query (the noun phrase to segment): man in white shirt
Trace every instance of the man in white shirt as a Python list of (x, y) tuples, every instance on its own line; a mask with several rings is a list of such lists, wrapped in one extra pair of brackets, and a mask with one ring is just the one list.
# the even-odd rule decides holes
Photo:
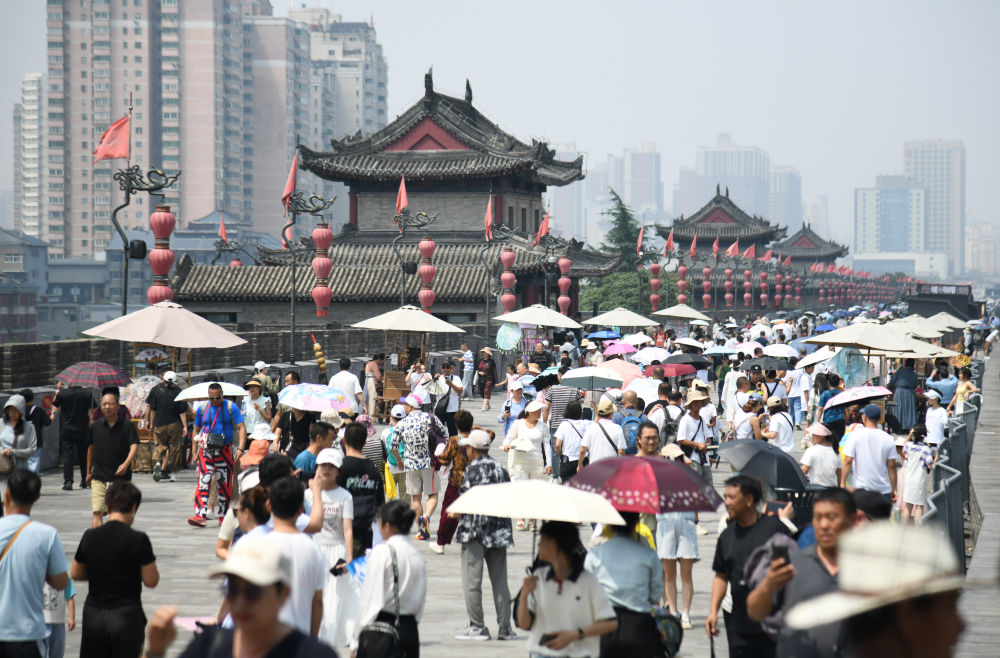
[(590, 463), (594, 463), (600, 460), (624, 455), (626, 445), (622, 427), (610, 419), (615, 411), (615, 404), (608, 398), (602, 398), (597, 408), (597, 421), (591, 424), (586, 431), (582, 440), (579, 455), (579, 463), (583, 463), (584, 459), (589, 455)]
[(468, 400), (472, 400), (472, 393), (473, 389), (472, 385), (473, 375), (475, 371), (475, 365), (473, 352), (469, 348), (468, 344), (463, 342), (461, 346), (462, 355), (460, 359), (463, 366), (462, 371), (462, 398)]
[(453, 436), (457, 435), (457, 428), (455, 424), (455, 414), (458, 410), (460, 405), (460, 398), (463, 391), (462, 381), (458, 376), (454, 374), (455, 366), (453, 362), (448, 361), (441, 365), (441, 373), (434, 377), (435, 381), (443, 381), (450, 390), (446, 393), (449, 397), (446, 412), (442, 420), (448, 428), (449, 436)]
[(363, 406), (363, 394), (360, 382), (357, 376), (350, 372), (351, 360), (345, 357), (340, 359), (339, 364), (340, 371), (335, 375), (330, 378), (329, 387), (341, 392), (351, 401), (353, 413), (359, 413)]
[(864, 427), (853, 430), (843, 449), (845, 459), (842, 471), (840, 486), (846, 488), (849, 475), (854, 472), (854, 489), (862, 489), (876, 491), (884, 495), (891, 502), (895, 502), (897, 495), (897, 480), (895, 443), (891, 436), (878, 428), (878, 423), (881, 418), (881, 410), (876, 404), (869, 404), (862, 409), (862, 419)]
[(944, 431), (948, 421), (948, 412), (940, 403), (941, 395), (937, 391), (929, 389), (924, 392), (924, 396), (927, 401), (927, 408), (925, 416), (925, 425), (927, 429), (926, 443), (936, 449), (944, 441)]
[(681, 447), (685, 454), (691, 461), (691, 468), (701, 475), (707, 482), (711, 483), (711, 473), (706, 453), (712, 437), (712, 430), (701, 416), (701, 410), (709, 400), (709, 396), (694, 386), (689, 391), (685, 404), (688, 410), (680, 419), (678, 427), (676, 443)]
[(787, 392), (787, 398), (788, 412), (793, 422), (793, 425), (797, 425), (801, 419), (801, 370), (796, 369), (791, 371), (786, 372), (783, 383)]

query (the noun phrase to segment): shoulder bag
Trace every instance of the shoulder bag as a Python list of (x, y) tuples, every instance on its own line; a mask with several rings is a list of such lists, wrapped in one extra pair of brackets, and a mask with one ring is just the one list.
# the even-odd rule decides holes
[(0, 454), (0, 475), (8, 475), (13, 472), (15, 465), (15, 458), (12, 451), (16, 450), (18, 436), (15, 432), (10, 455), (4, 455)]
[(399, 600), (399, 578), (397, 556), (394, 547), (387, 545), (391, 555), (393, 571), (393, 589), (395, 622), (391, 623), (376, 620), (362, 628), (359, 638), (359, 644), (356, 654), (357, 658), (404, 658), (399, 632), (400, 605)]
[(31, 523), (31, 519), (22, 524), (7, 543), (2, 552), (0, 552), (0, 563), (8, 552), (21, 532)]
[(612, 449), (613, 453), (617, 455), (619, 449), (598, 419), (596, 423), (603, 433)]

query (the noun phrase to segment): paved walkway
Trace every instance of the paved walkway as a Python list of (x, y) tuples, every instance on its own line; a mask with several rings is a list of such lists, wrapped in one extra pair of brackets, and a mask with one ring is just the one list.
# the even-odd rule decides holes
[(984, 519), (967, 574), (969, 586), (961, 598), (961, 611), (967, 625), (967, 629), (954, 656), (997, 656), (1000, 651), (1000, 547), (1000, 358), (992, 358), (987, 364), (983, 385), (983, 408), (979, 416), (971, 463), (971, 479)]

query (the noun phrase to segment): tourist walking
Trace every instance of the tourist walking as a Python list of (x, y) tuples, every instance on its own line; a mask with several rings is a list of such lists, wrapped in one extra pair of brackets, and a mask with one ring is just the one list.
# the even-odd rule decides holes
[(876, 491), (881, 494), (891, 503), (897, 501), (896, 462), (895, 443), (891, 436), (877, 427), (881, 417), (881, 410), (877, 405), (868, 404), (861, 411), (863, 426), (852, 431), (843, 448), (844, 462), (841, 478), (841, 486), (846, 488), (850, 475), (854, 473), (854, 488)]
[[(232, 484), (234, 460), (239, 459), (242, 453), (239, 447), (246, 445), (246, 431), (242, 414), (237, 405), (223, 398), (221, 384), (213, 383), (208, 387), (209, 403), (201, 407), (195, 415), (194, 426), (194, 435), (198, 437), (201, 444), (198, 453), (198, 475), (194, 503), (195, 514), (187, 520), (189, 524), (196, 527), (206, 527), (210, 492), (213, 478), (218, 474), (218, 515), (220, 525), (226, 513), (232, 496)], [(234, 441), (237, 449), (233, 450)]]
[(444, 412), (443, 417), (439, 415), (447, 428), (448, 436), (454, 436), (457, 432), (455, 425), (455, 414), (459, 409), (463, 390), (461, 378), (454, 374), (455, 368), (454, 362), (447, 361), (441, 365), (441, 372), (433, 378), (435, 382), (444, 384), (447, 388), (441, 395), (447, 397), (447, 402), (444, 406)]
[(508, 388), (509, 396), (504, 404), (503, 411), (496, 421), (503, 424), (503, 434), (506, 437), (515, 421), (519, 419), (521, 415), (528, 403), (523, 394), (523, 386), (520, 381), (515, 379), (509, 383)]
[(911, 430), (903, 446), (904, 470), (903, 500), (904, 504), (901, 510), (903, 521), (916, 522), (923, 516), (927, 500), (928, 476), (936, 459), (935, 450), (925, 442), (927, 432), (925, 426), (917, 423)]
[[(656, 550), (662, 566), (664, 589), (664, 600), (670, 612), (679, 616), (683, 629), (691, 629), (690, 611), (693, 598), (693, 564), (700, 558), (697, 540), (696, 512), (668, 512), (656, 514)], [(667, 444), (663, 450), (665, 457), (683, 463), (689, 462), (680, 447), (675, 444)], [(680, 568), (682, 606), (678, 606), (677, 571), (678, 564)]]
[(404, 399), (403, 405), (407, 415), (396, 424), (395, 432), (405, 448), (403, 458), (406, 475), (406, 489), (411, 499), (411, 506), (416, 516), (418, 527), (417, 539), (429, 540), (429, 519), (438, 503), (438, 490), (435, 484), (431, 456), (438, 442), (446, 438), (446, 428), (436, 416), (420, 410), (420, 400), (411, 394)]
[(832, 444), (836, 452), (840, 453), (840, 442), (844, 435), (846, 427), (843, 408), (837, 407), (828, 409), (824, 408), (828, 401), (843, 390), (841, 386), (843, 380), (835, 373), (828, 373), (826, 379), (828, 386), (819, 396), (818, 405), (819, 411), (822, 415), (822, 422), (830, 429), (832, 437)]
[(436, 459), (446, 475), (447, 482), (441, 506), (439, 527), (435, 541), (430, 548), (437, 554), (444, 554), (445, 546), (451, 543), (458, 525), (458, 519), (448, 515), (448, 509), (452, 502), (459, 496), (465, 469), (468, 463), (467, 450), (461, 443), (474, 430), (485, 431), (491, 442), (495, 436), (494, 432), (475, 426), (472, 414), (465, 410), (460, 410), (456, 413), (455, 420), (458, 433), (450, 438)]
[(917, 421), (917, 411), (915, 391), (917, 383), (917, 376), (914, 368), (915, 360), (909, 358), (903, 360), (903, 365), (893, 373), (887, 387), (893, 391), (893, 400), (896, 404), (896, 416), (903, 430), (909, 430)]
[(949, 412), (961, 414), (964, 410), (965, 401), (968, 396), (979, 391), (972, 379), (972, 373), (970, 368), (966, 366), (958, 369), (958, 384), (953, 397), (947, 408)]
[(948, 421), (948, 413), (941, 403), (941, 394), (935, 390), (925, 390), (924, 395), (926, 403), (926, 408), (924, 422), (927, 434), (927, 443), (934, 448), (937, 449), (944, 440)]
[(494, 386), (497, 380), (496, 365), (493, 359), (492, 352), (489, 347), (485, 347), (480, 350), (480, 359), (476, 366), (483, 397), (483, 410), (489, 410), (491, 397)]
[(841, 480), (842, 468), (842, 462), (839, 455), (833, 450), (830, 430), (821, 423), (814, 423), (806, 429), (806, 435), (810, 442), (810, 446), (803, 454), (800, 461), (802, 470), (811, 485), (827, 487), (838, 487)]
[(10, 470), (6, 473), (0, 473), (0, 488), (10, 472), (16, 469), (28, 469), (30, 459), (35, 456), (37, 443), (35, 428), (33, 424), (25, 418), (26, 405), (24, 397), (20, 395), (13, 395), (4, 403), (3, 414), (3, 422), (0, 426), (0, 454), (6, 459)]
[(45, 427), (51, 424), (51, 419), (48, 413), (42, 408), (34, 404), (35, 397), (33, 390), (26, 388), (19, 393), (24, 398), (26, 408), (25, 419), (32, 424), (35, 430), (36, 444), (35, 454), (29, 457), (27, 467), (37, 473), (40, 469), (40, 461), (43, 444), (43, 431)]
[(66, 557), (58, 533), (53, 527), (31, 519), (32, 508), (40, 497), (41, 479), (38, 474), (23, 468), (14, 471), (6, 481), (3, 491), (3, 515), (0, 520), (0, 566), (0, 619), (4, 620), (0, 627), (0, 655), (29, 658), (41, 658), (39, 647), (46, 637), (46, 625), (43, 613), (43, 582), (59, 592), (67, 588), (68, 580)]
[(386, 449), (386, 461), (389, 468), (389, 472), (394, 480), (397, 494), (396, 498), (410, 505), (409, 496), (406, 491), (404, 462), (405, 446), (399, 439), (396, 429), (398, 422), (407, 416), (403, 404), (396, 404), (391, 408), (389, 418), (389, 426), (382, 431), (381, 439)]
[(249, 394), (243, 398), (241, 410), (244, 417), (244, 423), (246, 427), (256, 428), (258, 424), (264, 423), (269, 426), (273, 418), (270, 398), (263, 396), (261, 383), (255, 379), (251, 379), (243, 385)]
[[(170, 481), (176, 481), (175, 471), (183, 469), (186, 464), (183, 454), (183, 440), (187, 425), (187, 415), (188, 407), (185, 402), (175, 402), (182, 389), (177, 385), (177, 374), (173, 371), (166, 371), (163, 376), (163, 381), (154, 386), (147, 397), (148, 412), (146, 421), (148, 427), (152, 428), (154, 440), (153, 461), (153, 480), (160, 481), (164, 476)], [(254, 382), (259, 396), (260, 386), (258, 382)]]
[(460, 345), (461, 353), (460, 362), (462, 365), (462, 399), (467, 400), (473, 400), (473, 383), (474, 375), (476, 370), (475, 357), (474, 353), (469, 348), (468, 343), (464, 342)]
[(313, 414), (305, 410), (289, 408), (273, 419), (271, 429), (275, 436), (275, 441), (272, 447), (272, 451), (285, 453), (290, 459), (294, 460), (298, 454), (307, 448), (309, 441), (309, 431), (311, 426), (315, 421)]
[(523, 581), (516, 607), (516, 622), (518, 627), (530, 631), (528, 639), (528, 652), (533, 656), (598, 656), (600, 652), (599, 636), (617, 631), (618, 623), (612, 604), (595, 576), (584, 569), (585, 550), (580, 542), (577, 524), (548, 520), (540, 527), (537, 558), (540, 562)]
[(317, 457), (323, 449), (331, 448), (336, 437), (336, 432), (330, 424), (320, 421), (312, 424), (309, 432), (310, 442), (306, 450), (299, 453), (293, 461), (294, 468), (299, 471), (299, 477), (303, 482), (307, 482), (315, 475), (317, 466)]
[(160, 578), (151, 543), (147, 535), (132, 528), (142, 497), (138, 488), (129, 481), (115, 481), (107, 489), (108, 523), (85, 531), (74, 556), (71, 575), (75, 581), (88, 581), (89, 588), (82, 615), (81, 658), (133, 658), (141, 652), (146, 621), (141, 602), (142, 587), (155, 588)]
[(353, 540), (352, 555), (362, 556), (373, 544), (373, 534), (372, 525), (378, 509), (385, 501), (385, 496), (382, 476), (362, 453), (367, 437), (367, 431), (361, 423), (352, 422), (346, 426), (342, 443), (345, 455), (343, 462), (339, 467), (338, 484), (349, 492), (353, 500)]
[(317, 477), (321, 483), (321, 497), (317, 501), (311, 488), (304, 492), (306, 506), (322, 505), (323, 511), (323, 527), (313, 537), (325, 558), (327, 570), (323, 590), (323, 616), (318, 638), (333, 647), (344, 647), (348, 645), (353, 623), (353, 610), (356, 603), (356, 594), (351, 577), (346, 571), (345, 565), (353, 560), (353, 530), (354, 504), (352, 495), (336, 481), (344, 460), (343, 452), (327, 447), (317, 457)]
[(378, 519), (383, 542), (373, 548), (368, 557), (365, 580), (359, 598), (351, 646), (355, 649), (355, 658), (379, 658), (388, 655), (383, 633), (365, 631), (366, 627), (376, 621), (395, 625), (399, 638), (400, 658), (419, 658), (420, 653), (418, 624), (423, 613), (427, 590), (426, 564), (420, 554), (407, 538), (415, 518), (415, 512), (400, 501), (391, 501), (379, 508)]
[(65, 590), (57, 590), (46, 582), (43, 588), (44, 606), (43, 613), (46, 629), (44, 644), (44, 649), (41, 653), (42, 658), (63, 658), (65, 654), (66, 631), (72, 632), (76, 627), (76, 607), (75, 598), (77, 594), (72, 579), (68, 579)]
[(87, 487), (86, 451), (88, 430), (91, 410), (95, 408), (94, 397), (90, 390), (75, 386), (64, 389), (61, 381), (56, 383), (56, 391), (52, 404), (59, 409), (60, 423), (60, 447), (63, 463), (63, 490), (72, 490), (74, 458), (80, 469), (80, 488)]
[(366, 362), (364, 372), (365, 376), (364, 389), (366, 414), (370, 417), (376, 417), (376, 404), (378, 396), (378, 387), (383, 381), (383, 373), (382, 369), (384, 365), (385, 355), (382, 353), (377, 353), (373, 358)]
[(328, 384), (330, 388), (339, 391), (350, 401), (353, 414), (359, 413), (364, 407), (363, 391), (358, 377), (350, 371), (351, 361), (348, 357), (343, 357), (338, 361), (339, 372), (331, 377)]
[(621, 426), (611, 420), (615, 410), (614, 402), (603, 396), (597, 407), (597, 420), (591, 423), (584, 434), (582, 441), (578, 458), (579, 465), (587, 463), (594, 463), (603, 459), (624, 455), (626, 445)]
[(581, 466), (579, 459), (580, 450), (583, 438), (592, 421), (582, 419), (582, 404), (578, 401), (571, 401), (566, 406), (562, 420), (555, 433), (555, 439), (554, 454), (559, 466), (559, 476), (563, 483), (576, 474)]
[[(482, 595), (483, 564), (489, 575), (498, 625), (497, 640), (512, 640), (517, 638), (511, 627), (511, 597), (507, 581), (507, 550), (513, 546), (512, 524), (509, 518), (466, 514), (457, 519), (456, 539), (462, 546), (461, 576), (469, 624), (465, 631), (455, 636), (457, 640), (490, 640), (490, 634), (485, 624)], [(504, 483), (510, 480), (508, 473), (501, 465), (489, 456), (489, 448), (493, 437), (484, 430), (477, 428), (459, 440), (459, 449), (463, 451), (467, 462), (458, 493), (464, 493), (476, 486)]]
[[(600, 656), (631, 656), (635, 658), (659, 658), (663, 656), (663, 644), (651, 612), (659, 603), (663, 589), (662, 567), (655, 551), (639, 538), (636, 531), (640, 513), (623, 511), (621, 515), (626, 524), (610, 526), (612, 534), (610, 539), (590, 549), (584, 563), (585, 569), (596, 577), (611, 603), (617, 617), (617, 629), (613, 632), (600, 636)], [(649, 423), (655, 432), (656, 427)]]
[(102, 396), (101, 407), (104, 416), (89, 427), (87, 458), (87, 483), (91, 486), (92, 528), (100, 527), (104, 515), (108, 512), (106, 505), (106, 492), (111, 482), (130, 481), (132, 476), (131, 467), (138, 449), (139, 437), (134, 425), (120, 416), (118, 399), (112, 392)]

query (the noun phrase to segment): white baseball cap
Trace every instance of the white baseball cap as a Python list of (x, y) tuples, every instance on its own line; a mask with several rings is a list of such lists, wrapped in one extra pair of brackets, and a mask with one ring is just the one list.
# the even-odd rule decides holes
[(491, 441), (489, 433), (483, 430), (472, 430), (468, 436), (460, 439), (457, 445), (464, 446), (470, 446), (476, 449), (485, 450), (489, 448)]
[(404, 397), (403, 399), (403, 403), (413, 408), (421, 408), (421, 402), (419, 398), (412, 394)]
[(276, 540), (267, 536), (255, 537), (251, 536), (235, 543), (229, 552), (227, 559), (220, 565), (210, 570), (209, 575), (213, 577), (226, 575), (239, 577), (257, 586), (267, 586), (279, 583), (290, 584), (292, 571), (291, 560), (284, 546)]
[(170, 370), (165, 372), (163, 376), (164, 381), (173, 382), (177, 382), (177, 375), (174, 371)]
[(510, 391), (517, 390), (523, 390), (523, 384), (518, 380), (513, 380), (508, 384), (508, 388)]
[(327, 448), (320, 451), (316, 459), (316, 464), (331, 464), (339, 469), (341, 468), (344, 460), (344, 454), (339, 450), (331, 448)]
[(390, 414), (393, 418), (398, 419), (403, 419), (406, 415), (405, 407), (401, 404), (397, 404), (392, 407)]
[(525, 408), (526, 413), (530, 413), (545, 409), (546, 405), (545, 403), (535, 400), (529, 403)]
[(271, 367), (266, 362), (262, 361), (257, 361), (254, 365), (255, 369), (260, 370), (265, 369)]

